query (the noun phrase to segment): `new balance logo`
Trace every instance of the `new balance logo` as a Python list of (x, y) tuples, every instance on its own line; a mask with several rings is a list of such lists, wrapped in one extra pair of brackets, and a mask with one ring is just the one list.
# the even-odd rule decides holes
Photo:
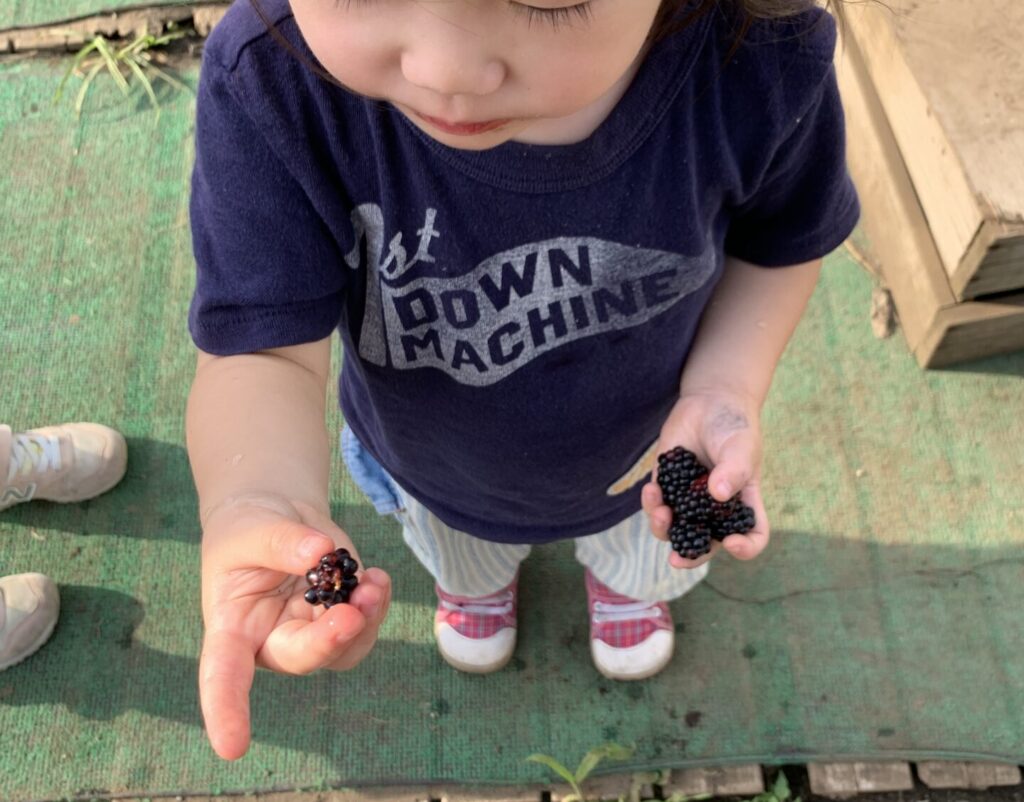
[(36, 484), (29, 484), (22, 490), (15, 487), (8, 487), (0, 498), (0, 509), (18, 503), (30, 501), (34, 496), (37, 486)]

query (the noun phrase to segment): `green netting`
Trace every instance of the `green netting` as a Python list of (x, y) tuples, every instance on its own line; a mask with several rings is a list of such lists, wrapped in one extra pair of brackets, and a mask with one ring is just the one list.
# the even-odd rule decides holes
[(188, 0), (151, 0), (145, 3), (138, 0), (0, 0), (0, 30), (18, 27), (32, 27), (59, 23), (88, 16), (126, 11), (131, 9), (190, 4)]
[(525, 563), (520, 646), (510, 667), (492, 678), (460, 675), (442, 664), (431, 643), (432, 583), (406, 552), (395, 523), (379, 519), (340, 475), (332, 485), (334, 511), (371, 561), (395, 577), (396, 601), (376, 652), (354, 673), (297, 678), (260, 674), (254, 692), (254, 743), (244, 761), (219, 762), (206, 745), (196, 697), (196, 660), (200, 639), (197, 528), (181, 422), (193, 361), (184, 320), (193, 278), (186, 213), (193, 98), (169, 93), (159, 120), (140, 94), (127, 101), (101, 83), (81, 119), (49, 102), (65, 62), (20, 61), (0, 67), (0, 419), (21, 428), (77, 418), (114, 424), (130, 439), (130, 467), (123, 484), (106, 496), (78, 505), (25, 504), (0, 515), (0, 573), (43, 570), (60, 582), (63, 616), (51, 641), (32, 659), (0, 675), (0, 800), (51, 799), (98, 790), (147, 794), (398, 783), (546, 781), (547, 771), (523, 759), (538, 750), (570, 762), (607, 739), (637, 745), (636, 759), (616, 770), (758, 761), (768, 763), (833, 758), (986, 758), (1024, 762), (1024, 625), (1024, 510), (1019, 480), (1024, 473), (1024, 354), (944, 372), (918, 371), (900, 338), (876, 342), (868, 326), (870, 280), (841, 253), (834, 255), (781, 369), (766, 414), (766, 496), (775, 530), (771, 549), (755, 563), (717, 562), (707, 583), (673, 606), (679, 635), (677, 658), (659, 678), (619, 685), (600, 678), (588, 660), (584, 589), (567, 544), (539, 550)]

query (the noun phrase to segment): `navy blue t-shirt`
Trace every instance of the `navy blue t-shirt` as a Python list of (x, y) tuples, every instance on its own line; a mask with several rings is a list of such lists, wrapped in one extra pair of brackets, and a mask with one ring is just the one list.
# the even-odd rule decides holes
[(735, 27), (717, 10), (655, 46), (611, 116), (585, 141), (561, 147), (508, 143), (479, 153), (450, 148), (429, 138), (388, 104), (353, 95), (318, 76), (285, 0), (262, 0), (269, 18), (305, 60), (277, 42), (246, 0), (236, 2), (208, 41), (200, 81), (191, 215), (198, 276), (189, 322), (196, 346), (212, 354), (229, 355), (320, 340), (337, 328), (345, 351), (339, 393), (343, 414), (359, 439), (401, 486), (452, 527), (495, 542), (539, 542), (600, 532), (638, 511), (641, 480), (624, 489), (620, 480), (652, 444), (673, 404), (698, 320), (720, 276), (725, 253), (767, 267), (797, 264), (825, 255), (839, 245), (854, 227), (860, 208), (845, 166), (843, 117), (832, 66), (836, 26), (820, 9), (783, 21), (757, 21), (729, 61)]

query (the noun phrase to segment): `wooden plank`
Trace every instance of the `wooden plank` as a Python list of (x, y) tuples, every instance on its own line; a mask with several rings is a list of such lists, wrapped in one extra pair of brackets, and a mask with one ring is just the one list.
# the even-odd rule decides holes
[(470, 787), (454, 789), (449, 789), (435, 797), (447, 802), (540, 802), (542, 797), (539, 788), (535, 787), (531, 788), (523, 786), (515, 787), (490, 788), (486, 787)]
[(662, 785), (663, 793), (667, 796), (678, 794), (689, 797), (704, 794), (715, 796), (742, 796), (762, 793), (765, 789), (762, 767), (758, 764), (745, 764), (734, 766), (673, 770), (667, 782)]
[(812, 793), (835, 798), (847, 798), (860, 793), (911, 790), (915, 787), (909, 764), (904, 762), (857, 762), (853, 763), (808, 763), (808, 771)]
[(1012, 786), (1020, 784), (1022, 780), (1022, 775), (1020, 766), (995, 763), (972, 762), (967, 764), (970, 788), (984, 789), (997, 786)]
[[(614, 774), (591, 776), (586, 778), (581, 786), (587, 799), (617, 799), (628, 796), (635, 779), (635, 775), (627, 773), (618, 773)], [(571, 788), (563, 783), (551, 786), (550, 793), (551, 802), (560, 802), (573, 794)], [(535, 800), (539, 801), (541, 797), (539, 793), (535, 791)], [(468, 798), (465, 802), (472, 802)]]
[(905, 762), (854, 763), (859, 792), (879, 792), (912, 790), (914, 786), (913, 776), (909, 764)]
[(837, 74), (847, 114), (848, 162), (862, 200), (863, 211), (862, 223), (872, 260), (876, 262), (895, 303), (903, 333), (918, 363), (925, 367), (938, 367), (1024, 348), (1024, 294), (1016, 294), (989, 301), (957, 302), (950, 285), (909, 173), (861, 58), (859, 43), (848, 38), (837, 51)]
[(953, 145), (976, 192), (992, 207), (994, 218), (1024, 222), (1024, 118), (1019, 100), (1024, 96), (1024, 52), (1020, 40), (1024, 25), (1024, 4), (1014, 0), (903, 0), (902, 12), (893, 17), (894, 32), (906, 62), (927, 99), (931, 113)]
[(227, 11), (227, 6), (221, 5), (211, 6), (195, 7), (193, 14), (193, 25), (197, 33), (201, 36), (206, 37), (225, 15)]
[(135, 37), (145, 32), (156, 34), (165, 30), (169, 24), (186, 24), (191, 21), (199, 36), (207, 36), (214, 26), (225, 14), (229, 4), (226, 0), (212, 0), (210, 2), (187, 5), (164, 5), (126, 9), (116, 13), (102, 13), (72, 20), (29, 27), (22, 27), (0, 30), (0, 52), (18, 52), (40, 50), (75, 50), (98, 35), (113, 38)]
[(933, 761), (917, 762), (917, 773), (922, 782), (931, 788), (944, 789), (985, 789), (997, 786), (1009, 786), (1021, 784), (1021, 771), (1018, 766), (1005, 764), (979, 762)]
[(844, 799), (858, 794), (856, 774), (852, 763), (809, 763), (807, 767), (810, 785), (812, 793), (831, 798)]
[(900, 0), (895, 3), (854, 3), (849, 6), (850, 29), (862, 50), (864, 60), (925, 213), (952, 290), (958, 300), (1024, 287), (1024, 255), (1010, 262), (989, 251), (995, 242), (1024, 237), (1024, 112), (1012, 99), (1024, 96), (1024, 52), (1011, 32), (1024, 29), (1024, 4), (1014, 0)]
[(1024, 231), (1020, 226), (987, 219), (951, 279), (951, 286), (961, 288), (957, 296), (963, 299), (973, 299), (1005, 291), (1024, 287)]
[(997, 301), (973, 301), (965, 302), (937, 311), (933, 326), (915, 351), (919, 363), (928, 368), (944, 367), (975, 359), (1024, 349), (1024, 292), (1002, 298)]
[(836, 69), (846, 113), (848, 163), (862, 201), (863, 211), (861, 225), (867, 236), (871, 254), (892, 293), (899, 314), (901, 327), (912, 351), (928, 338), (935, 323), (935, 310), (952, 305), (955, 301), (929, 228), (917, 201), (913, 185), (862, 62), (858, 41), (847, 38), (838, 49)]
[(905, 12), (904, 3), (894, 0), (888, 4), (866, 3), (848, 4), (848, 23), (894, 135), (896, 143), (909, 172), (935, 239), (936, 246), (947, 275), (952, 274), (981, 228), (983, 216), (956, 150), (948, 139), (939, 120), (929, 113), (929, 102), (906, 59), (895, 31), (895, 20)]

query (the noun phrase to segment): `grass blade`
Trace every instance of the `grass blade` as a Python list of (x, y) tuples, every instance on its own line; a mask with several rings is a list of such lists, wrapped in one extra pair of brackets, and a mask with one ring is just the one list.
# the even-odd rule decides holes
[(582, 793), (577, 781), (573, 774), (565, 766), (555, 759), (547, 755), (541, 754), (532, 754), (525, 760), (539, 763), (547, 767), (569, 783), (576, 795), (582, 797)]
[(59, 102), (62, 97), (66, 85), (71, 77), (81, 66), (90, 53), (96, 49), (96, 44), (94, 39), (78, 51), (72, 63), (64, 75), (55, 93), (53, 101), (55, 103)]
[(101, 36), (96, 38), (97, 49), (103, 58), (109, 73), (121, 90), (123, 94), (127, 95), (130, 90), (128, 83), (121, 71), (119, 63), (107, 44), (104, 38)]
[(115, 53), (115, 59), (119, 61), (129, 55), (145, 49), (147, 45), (147, 39), (151, 39), (145, 34), (138, 36), (138, 37), (123, 47)]
[(628, 760), (636, 750), (613, 743), (606, 743), (589, 751), (581, 761), (575, 775), (577, 782), (582, 783), (603, 759), (620, 760)]
[(146, 69), (165, 82), (177, 90), (188, 92), (192, 91), (189, 87), (163, 70), (157, 67), (149, 60), (146, 61)]
[(137, 62), (132, 55), (124, 59), (124, 62), (135, 75), (143, 87), (149, 98), (152, 108), (159, 114), (161, 110), (159, 102), (153, 89), (152, 84), (140, 65)]
[(89, 70), (84, 79), (81, 87), (76, 97), (75, 107), (76, 115), (80, 117), (82, 112), (86, 95), (92, 82), (100, 71), (104, 66), (104, 62), (100, 61)]

